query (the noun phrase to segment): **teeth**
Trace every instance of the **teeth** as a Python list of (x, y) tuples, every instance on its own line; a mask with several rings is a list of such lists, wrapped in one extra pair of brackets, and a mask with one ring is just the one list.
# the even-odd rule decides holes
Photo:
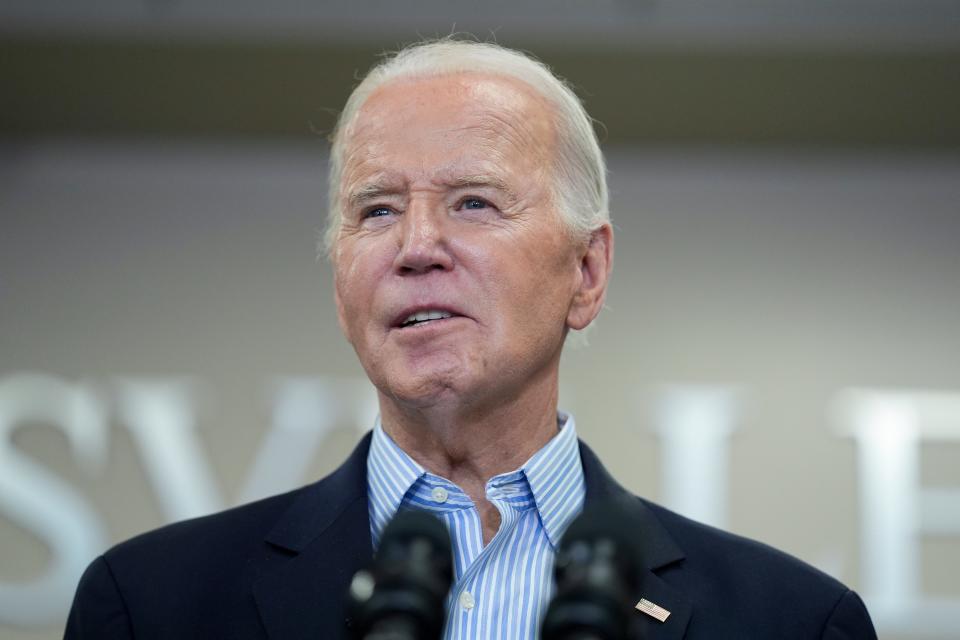
[(405, 325), (432, 320), (449, 318), (453, 315), (447, 311), (433, 310), (425, 310), (409, 315), (403, 323)]

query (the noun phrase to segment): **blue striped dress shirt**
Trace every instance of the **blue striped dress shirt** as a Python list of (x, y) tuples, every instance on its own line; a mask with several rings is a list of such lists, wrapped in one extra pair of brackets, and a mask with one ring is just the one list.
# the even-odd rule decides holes
[(493, 540), (484, 548), (479, 514), (470, 498), (454, 483), (430, 473), (413, 460), (386, 434), (377, 420), (368, 457), (368, 491), (372, 541), (375, 550), (385, 526), (401, 507), (428, 510), (442, 519), (450, 531), (454, 557), (454, 582), (447, 600), (447, 618), (444, 640), (524, 640), (539, 637), (539, 625), (554, 588), (552, 574), (555, 552), (564, 531), (584, 506), (585, 487), (573, 417), (561, 413), (558, 417), (559, 430), (556, 436), (517, 470), (492, 477), (486, 484), (486, 497), (501, 513), (501, 525)]

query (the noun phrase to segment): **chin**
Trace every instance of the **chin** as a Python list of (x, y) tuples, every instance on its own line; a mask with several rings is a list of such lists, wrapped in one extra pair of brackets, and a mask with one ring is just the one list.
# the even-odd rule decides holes
[(406, 369), (393, 375), (387, 375), (383, 385), (376, 385), (383, 393), (401, 405), (414, 408), (426, 408), (460, 397), (464, 387), (463, 370), (458, 368), (424, 369)]

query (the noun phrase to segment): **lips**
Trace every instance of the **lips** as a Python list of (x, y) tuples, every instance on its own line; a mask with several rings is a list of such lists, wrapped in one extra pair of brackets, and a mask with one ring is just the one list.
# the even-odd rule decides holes
[(438, 321), (460, 316), (464, 315), (457, 311), (448, 307), (443, 306), (425, 305), (419, 305), (404, 310), (395, 316), (392, 325), (394, 328), (403, 329), (420, 326)]
[(427, 310), (414, 313), (407, 317), (405, 321), (399, 325), (403, 328), (430, 321), (449, 318), (453, 315), (449, 312), (441, 310)]

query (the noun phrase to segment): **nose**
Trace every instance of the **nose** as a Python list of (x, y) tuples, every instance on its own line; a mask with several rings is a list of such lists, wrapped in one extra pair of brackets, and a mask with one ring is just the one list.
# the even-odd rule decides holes
[(395, 271), (401, 275), (426, 273), (435, 270), (445, 271), (452, 268), (453, 260), (449, 251), (447, 226), (448, 222), (444, 205), (427, 201), (413, 200), (401, 217), (399, 225), (400, 245), (395, 261)]

